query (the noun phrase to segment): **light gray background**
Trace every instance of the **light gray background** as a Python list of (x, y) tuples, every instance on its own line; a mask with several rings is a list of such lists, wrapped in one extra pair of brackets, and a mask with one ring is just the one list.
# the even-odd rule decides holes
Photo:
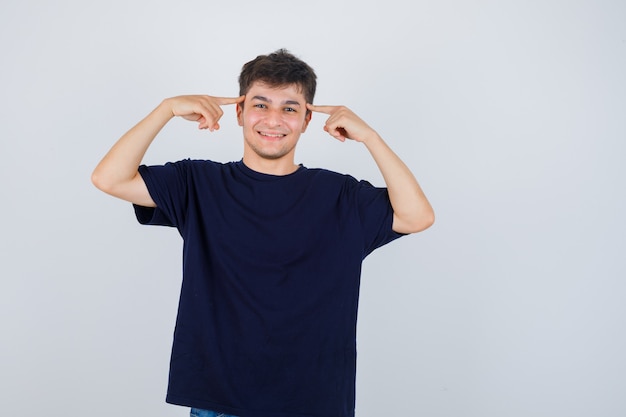
[[(100, 193), (90, 184), (90, 172), (113, 142), (166, 97), (186, 93), (235, 96), (240, 65), (256, 56), (284, 46), (311, 64), (319, 75), (318, 104), (346, 104), (370, 123), (412, 168), (435, 207), (438, 221), (430, 230), (384, 246), (365, 261), (360, 311), (357, 416), (626, 416), (625, 196), (626, 80), (626, 7), (624, 1), (362, 1), (71, 1), (4, 0), (0, 8), (0, 141), (3, 227), (0, 236), (0, 416), (184, 416), (187, 410), (164, 403), (170, 346), (180, 282), (180, 238), (173, 229), (138, 226), (130, 205)], [(194, 124), (174, 119), (149, 151), (145, 162), (159, 163), (189, 156), (227, 161), (241, 158), (241, 133), (229, 108), (218, 133), (199, 132)], [(366, 151), (359, 144), (335, 142), (321, 130), (324, 118), (316, 114), (296, 158), (309, 167), (323, 166), (383, 185), (381, 177)]]

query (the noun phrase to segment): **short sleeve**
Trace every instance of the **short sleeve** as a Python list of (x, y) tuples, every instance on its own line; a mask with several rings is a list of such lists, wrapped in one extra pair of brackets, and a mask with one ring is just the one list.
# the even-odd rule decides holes
[(188, 161), (180, 161), (163, 165), (148, 166), (144, 165), (139, 167), (139, 173), (142, 177), (151, 196), (157, 207), (153, 208), (134, 206), (137, 219), (141, 224), (173, 226), (180, 229), (184, 227), (187, 196), (188, 190), (187, 186), (188, 178)]
[(147, 207), (134, 204), (133, 205), (136, 217), (139, 223), (143, 225), (150, 225), (169, 226), (173, 227), (175, 226), (165, 213), (157, 207)]
[(388, 192), (386, 188), (374, 187), (368, 182), (363, 180), (358, 183), (357, 192), (357, 198), (360, 220), (364, 236), (364, 257), (368, 255), (376, 249), (404, 235), (396, 232), (392, 229), (393, 223), (393, 209), (390, 202)]

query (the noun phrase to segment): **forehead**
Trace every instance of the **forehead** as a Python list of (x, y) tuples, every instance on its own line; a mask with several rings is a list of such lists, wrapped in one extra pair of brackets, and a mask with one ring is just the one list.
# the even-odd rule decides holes
[(246, 101), (255, 97), (262, 97), (273, 102), (296, 101), (302, 103), (306, 102), (303, 91), (298, 84), (290, 84), (282, 86), (271, 86), (262, 82), (257, 81), (252, 84), (246, 95)]

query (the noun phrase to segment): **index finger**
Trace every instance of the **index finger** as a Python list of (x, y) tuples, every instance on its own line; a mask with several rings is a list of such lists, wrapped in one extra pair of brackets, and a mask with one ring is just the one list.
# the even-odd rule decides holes
[(220, 106), (223, 105), (228, 105), (242, 103), (245, 99), (245, 95), (241, 95), (243, 96), (235, 97), (216, 97), (217, 101)]
[(319, 105), (315, 105), (308, 103), (307, 104), (307, 108), (312, 111), (317, 112), (324, 113), (329, 115), (333, 113), (338, 107), (339, 106)]

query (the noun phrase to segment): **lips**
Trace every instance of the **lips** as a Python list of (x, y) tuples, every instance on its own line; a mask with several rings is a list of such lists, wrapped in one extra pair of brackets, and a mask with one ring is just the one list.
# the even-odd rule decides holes
[(274, 132), (258, 131), (259, 135), (268, 140), (277, 140), (281, 139), (287, 135), (283, 133)]

